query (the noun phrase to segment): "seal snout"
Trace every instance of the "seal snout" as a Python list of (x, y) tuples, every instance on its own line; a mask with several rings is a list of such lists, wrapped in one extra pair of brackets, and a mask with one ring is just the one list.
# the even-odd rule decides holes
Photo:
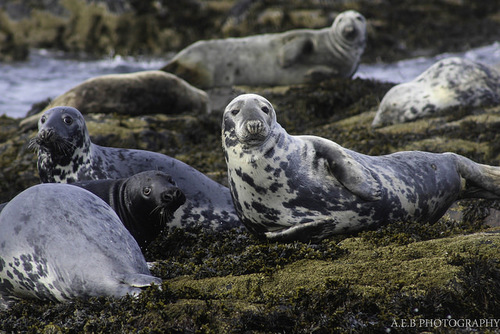
[(262, 121), (263, 120), (250, 120), (246, 122), (246, 129), (248, 132), (248, 133), (253, 135), (258, 134), (264, 129), (264, 125)]
[(172, 188), (161, 193), (161, 197), (162, 201), (166, 204), (171, 204), (176, 206), (176, 208), (177, 208), (183, 204), (184, 204), (186, 199), (184, 194), (179, 188), (175, 187)]
[(42, 129), (40, 130), (38, 135), (39, 139), (43, 141), (48, 142), (54, 141), (55, 137), (55, 133), (54, 129), (50, 128), (48, 129)]

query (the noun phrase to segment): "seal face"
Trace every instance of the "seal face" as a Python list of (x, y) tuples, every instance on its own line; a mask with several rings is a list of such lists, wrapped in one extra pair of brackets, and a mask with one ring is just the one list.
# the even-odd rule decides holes
[[(269, 101), (255, 94), (245, 94), (234, 99), (224, 111), (222, 127), (222, 139), (228, 170), (229, 183), (236, 209), (242, 221), (249, 230), (258, 235), (277, 240), (320, 240), (333, 234), (351, 232), (377, 227), (387, 223), (405, 220), (432, 222), (440, 218), (451, 204), (459, 197), (473, 197), (500, 198), (500, 168), (477, 164), (464, 157), (452, 153), (438, 154), (422, 152), (403, 152), (377, 157), (364, 155), (344, 148), (326, 139), (313, 136), (290, 136), (276, 121), (275, 110)], [(462, 186), (462, 179), (466, 180), (467, 187)]]
[(113, 208), (127, 229), (132, 235), (142, 249), (146, 248), (170, 222), (176, 210), (185, 203), (185, 197), (181, 190), (175, 186), (175, 183), (169, 175), (159, 171), (145, 171), (132, 176), (128, 178), (113, 180), (103, 180), (83, 181), (72, 184), (83, 188), (97, 195)]
[(331, 77), (349, 77), (353, 75), (357, 68), (366, 44), (366, 20), (360, 13), (351, 10), (342, 13), (337, 16), (331, 27), (317, 30), (307, 29), (292, 30), (284, 33), (258, 35), (241, 38), (233, 38), (214, 40), (199, 41), (189, 46), (177, 54), (162, 70), (173, 73), (194, 85), (202, 88), (223, 87), (235, 85), (283, 85), (298, 84)]
[(8, 203), (0, 215), (0, 290), (3, 306), (7, 306), (17, 299), (35, 299), (59, 301), (66, 301), (76, 298), (85, 298), (93, 296), (113, 296), (117, 297), (140, 293), (140, 287), (162, 283), (159, 278), (151, 276), (144, 258), (138, 245), (109, 205), (90, 192), (75, 186), (60, 184), (40, 184), (25, 190)]
[(39, 121), (39, 128), (38, 135), (30, 141), (30, 146), (36, 150), (38, 155), (37, 166), (42, 183), (72, 183), (80, 181), (127, 178), (141, 172), (152, 170), (161, 171), (170, 175), (186, 197), (186, 201), (175, 213), (169, 226), (180, 226), (199, 225), (212, 229), (223, 229), (237, 227), (240, 223), (231, 200), (229, 189), (217, 183), (190, 166), (178, 160), (168, 156), (150, 151), (105, 147), (97, 145), (92, 143), (82, 114), (76, 108), (66, 107), (55, 107), (44, 112)]
[(412, 81), (394, 86), (386, 94), (382, 100), (372, 124), (373, 127), (381, 127), (387, 125), (412, 121), (432, 115), (455, 106), (486, 106), (500, 103), (500, 74), (493, 69), (479, 63), (456, 57), (441, 59)]

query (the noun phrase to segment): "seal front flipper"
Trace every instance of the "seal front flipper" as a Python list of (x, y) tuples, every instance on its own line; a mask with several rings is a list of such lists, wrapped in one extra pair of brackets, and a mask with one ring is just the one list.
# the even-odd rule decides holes
[(162, 281), (161, 279), (150, 275), (144, 274), (135, 273), (133, 274), (129, 274), (125, 276), (121, 279), (122, 283), (126, 284), (132, 287), (142, 288), (147, 287), (153, 284), (161, 286)]
[(323, 158), (326, 162), (331, 174), (345, 187), (354, 194), (367, 201), (375, 201), (381, 199), (381, 184), (373, 175), (370, 170), (357, 161), (343, 148), (337, 144), (319, 137), (300, 136), (304, 139), (308, 140), (312, 143), (317, 159)]
[(279, 53), (279, 63), (281, 67), (286, 68), (291, 66), (295, 63), (299, 61), (301, 57), (310, 54), (314, 51), (314, 45), (313, 41), (309, 38), (305, 37), (296, 37), (287, 42), (280, 48)]

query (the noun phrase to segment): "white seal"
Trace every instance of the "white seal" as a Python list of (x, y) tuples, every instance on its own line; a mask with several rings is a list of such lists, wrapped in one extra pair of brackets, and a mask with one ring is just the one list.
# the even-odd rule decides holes
[(386, 94), (382, 100), (372, 124), (373, 127), (381, 127), (387, 125), (412, 121), (432, 115), (452, 107), (461, 106), (467, 107), (492, 105), (500, 103), (500, 74), (493, 69), (479, 63), (456, 57), (443, 59), (437, 62), (412, 81), (394, 86)]
[(317, 30), (307, 29), (292, 30), (284, 33), (256, 35), (248, 37), (198, 41), (178, 53), (163, 69), (176, 75), (201, 88), (224, 87), (236, 85), (287, 85), (303, 83), (320, 78), (339, 77), (349, 77), (353, 75), (357, 68), (366, 43), (366, 21), (362, 14), (352, 10), (338, 14), (331, 27)]

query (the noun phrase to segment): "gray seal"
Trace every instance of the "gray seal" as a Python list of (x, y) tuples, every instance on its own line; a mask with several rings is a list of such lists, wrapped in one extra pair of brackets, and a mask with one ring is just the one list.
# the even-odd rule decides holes
[(500, 74), (494, 69), (479, 63), (469, 60), (456, 57), (441, 59), (412, 81), (400, 84), (391, 88), (382, 99), (372, 124), (373, 128), (412, 121), (437, 114), (449, 108), (459, 106), (472, 107), (492, 105), (500, 103)]
[(185, 196), (180, 189), (175, 186), (175, 182), (168, 174), (158, 171), (146, 171), (134, 175), (128, 178), (85, 181), (77, 182), (72, 184), (83, 188), (93, 193), (105, 201), (118, 215), (124, 225), (132, 235), (143, 250), (153, 241), (168, 224), (171, 220), (176, 210), (185, 203)]
[(137, 243), (127, 230), (111, 207), (98, 197), (90, 192), (81, 188), (65, 184), (40, 184), (27, 189), (11, 200), (0, 214), (0, 302), (3, 307), (8, 307), (17, 299), (34, 299), (58, 301), (69, 301), (76, 298), (84, 298), (96, 296), (108, 296), (119, 297), (129, 294), (138, 294), (142, 288), (154, 284), (161, 284), (161, 280), (151, 275), (141, 251)]
[(259, 95), (245, 94), (234, 99), (223, 112), (222, 139), (228, 170), (229, 183), (236, 209), (244, 225), (254, 234), (274, 240), (308, 240), (317, 241), (335, 234), (371, 229), (393, 222), (411, 220), (421, 222), (433, 222), (439, 219), (454, 201), (460, 198), (500, 198), (500, 168), (476, 163), (462, 156), (452, 153), (402, 152), (381, 156), (369, 156), (349, 150), (329, 140), (314, 136), (291, 136), (277, 123), (275, 110), (269, 101)]
[[(70, 185), (78, 186), (91, 192), (106, 202), (117, 214), (124, 225), (143, 250), (154, 240), (168, 224), (172, 218), (174, 213), (185, 201), (185, 197), (181, 190), (175, 186), (174, 182), (169, 175), (159, 171), (144, 171), (128, 178), (84, 181), (74, 183)], [(0, 213), (8, 203), (0, 203)]]
[(238, 38), (199, 41), (180, 51), (162, 70), (173, 73), (194, 85), (203, 88), (224, 87), (236, 85), (283, 85), (300, 84), (314, 80), (335, 77), (350, 77), (355, 73), (366, 44), (366, 21), (362, 14), (352, 10), (339, 13), (331, 27), (317, 30), (309, 29), (301, 29), (275, 34), (267, 34)]
[(44, 112), (39, 121), (39, 130), (37, 136), (30, 141), (30, 146), (36, 150), (38, 155), (37, 166), (41, 182), (45, 183), (49, 182), (72, 183), (79, 181), (126, 178), (143, 171), (154, 170), (161, 171), (171, 175), (176, 184), (182, 191), (186, 198), (186, 202), (176, 211), (169, 225), (181, 227), (200, 225), (212, 230), (233, 228), (241, 225), (233, 205), (229, 189), (219, 184), (192, 167), (176, 159), (159, 153), (142, 150), (106, 147), (92, 144), (83, 116), (77, 109), (70, 107), (55, 107)]

